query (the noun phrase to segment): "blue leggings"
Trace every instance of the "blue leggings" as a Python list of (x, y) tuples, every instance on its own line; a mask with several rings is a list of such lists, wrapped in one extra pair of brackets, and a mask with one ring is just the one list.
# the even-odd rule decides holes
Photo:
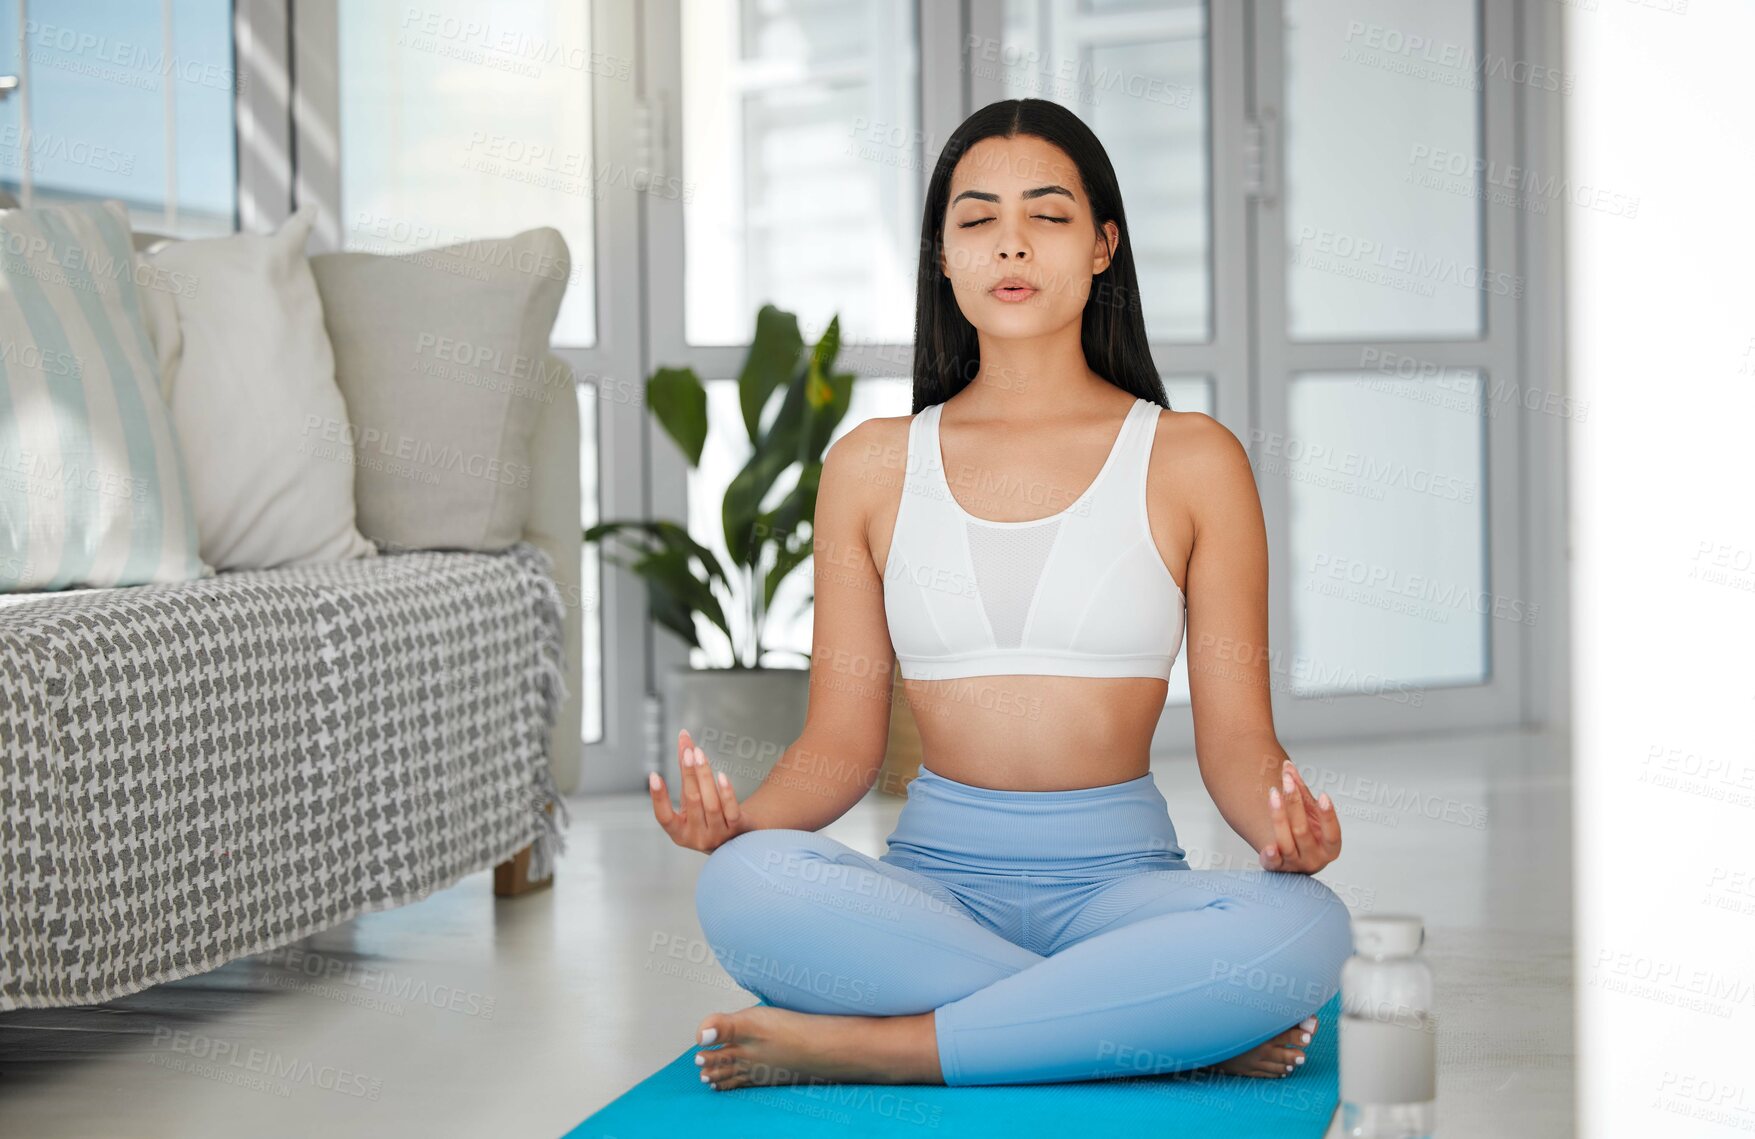
[(708, 944), (737, 983), (777, 1007), (815, 1013), (888, 1016), (934, 1012), (939, 1064), (947, 1086), (1037, 1083), (1165, 1073), (1213, 1064), (1261, 1044), (1318, 1010), (1335, 991), (1352, 942), (1348, 909), (1328, 887), (1307, 875), (1256, 870), (1190, 869), (1161, 795), (1149, 774), (1119, 784), (1062, 791), (1014, 791), (969, 786), (923, 769), (914, 780), (885, 854), (877, 859), (813, 831), (764, 828), (740, 834), (711, 852), (696, 885), (697, 912)]

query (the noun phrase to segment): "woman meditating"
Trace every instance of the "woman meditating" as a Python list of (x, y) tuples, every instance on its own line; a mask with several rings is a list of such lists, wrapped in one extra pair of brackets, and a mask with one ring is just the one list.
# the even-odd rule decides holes
[[(701, 1077), (716, 1089), (807, 1081), (966, 1085), (1068, 1081), (1205, 1069), (1272, 1078), (1295, 1073), (1352, 947), (1348, 909), (1314, 874), (1341, 851), (1335, 805), (1311, 795), (1274, 735), (1268, 670), (1266, 530), (1248, 456), (1232, 433), (1207, 415), (1170, 411), (1147, 346), (1126, 219), (1110, 160), (1089, 128), (1057, 103), (1028, 99), (994, 103), (971, 116), (946, 143), (929, 182), (920, 247), (912, 415), (861, 422), (824, 455), (813, 533), (815, 607), (808, 724), (761, 786), (741, 804), (685, 730), (679, 735), (680, 807), (654, 774), (654, 815), (676, 844), (709, 853), (695, 890), (700, 925), (723, 968), (769, 1004), (710, 1015), (699, 1026)], [(1185, 629), (1199, 772), (1220, 814), (1258, 853), (1260, 866), (1191, 869), (1149, 767), (1149, 749)], [(868, 793), (886, 752), (895, 664), (922, 738), (924, 761), (881, 858), (817, 833)]]

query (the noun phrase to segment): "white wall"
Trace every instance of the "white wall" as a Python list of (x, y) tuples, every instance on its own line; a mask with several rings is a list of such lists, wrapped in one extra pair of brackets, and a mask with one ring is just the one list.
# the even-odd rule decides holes
[(1732, 0), (1577, 0), (1565, 10), (1568, 170), (1574, 184), (1639, 197), (1634, 217), (1576, 205), (1567, 212), (1567, 345), (1572, 392), (1591, 409), (1571, 433), (1574, 615), (1579, 1136), (1745, 1135), (1755, 1129), (1755, 840), (1755, 487), (1750, 461), (1755, 423), (1755, 101), (1749, 85), (1748, 54), (1755, 41), (1755, 3)]

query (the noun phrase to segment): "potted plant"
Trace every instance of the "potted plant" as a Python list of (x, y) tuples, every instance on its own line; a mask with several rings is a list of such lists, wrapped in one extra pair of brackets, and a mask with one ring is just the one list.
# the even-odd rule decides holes
[[(610, 520), (584, 530), (586, 543), (613, 537), (636, 551), (631, 563), (605, 551), (604, 558), (640, 575), (647, 586), (650, 618), (697, 649), (703, 625), (716, 629), (730, 645), (732, 665), (722, 668), (673, 667), (661, 681), (665, 747), (660, 751), (672, 784), (678, 778), (674, 741), (684, 726), (729, 778), (740, 799), (755, 789), (803, 729), (808, 703), (809, 653), (768, 648), (763, 640), (770, 606), (782, 582), (811, 556), (813, 523), (823, 452), (850, 404), (854, 374), (832, 371), (839, 345), (838, 318), (832, 319), (815, 346), (806, 347), (795, 314), (764, 304), (737, 381), (742, 426), (752, 454), (725, 491), (719, 511), (729, 565), (689, 534), (686, 524), (668, 520)], [(648, 409), (693, 467), (698, 468), (709, 428), (706, 386), (692, 369), (663, 367), (647, 380)], [(782, 651), (806, 659), (807, 669), (767, 666), (769, 654)], [(727, 617), (728, 610), (741, 614), (741, 638)], [(790, 489), (782, 489), (782, 477), (795, 469), (798, 477)]]

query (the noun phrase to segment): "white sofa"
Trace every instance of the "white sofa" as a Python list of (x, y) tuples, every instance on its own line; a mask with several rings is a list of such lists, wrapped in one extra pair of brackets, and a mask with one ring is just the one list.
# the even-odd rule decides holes
[(331, 563), (222, 573), (196, 581), (4, 596), (0, 611), (0, 1009), (98, 1003), (283, 945), (359, 914), (412, 902), (491, 866), (497, 894), (519, 894), (549, 879), (560, 836), (553, 808), (579, 778), (581, 720), (579, 416), (570, 389), (549, 404), (533, 440), (533, 501), (521, 543), (502, 553), (417, 550)]

